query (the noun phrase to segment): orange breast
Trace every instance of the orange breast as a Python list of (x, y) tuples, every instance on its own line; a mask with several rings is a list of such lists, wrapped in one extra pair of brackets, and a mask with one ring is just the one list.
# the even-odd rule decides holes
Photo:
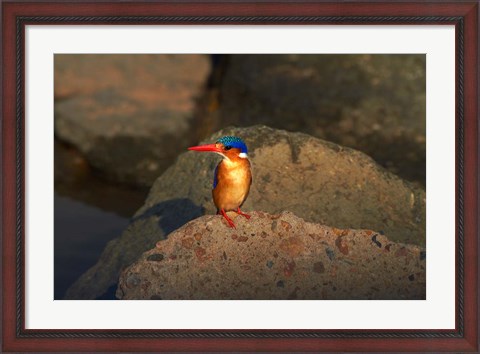
[(245, 158), (239, 158), (237, 159), (223, 160), (219, 163), (217, 171), (217, 184), (212, 192), (214, 203), (219, 210), (223, 209), (226, 211), (237, 210), (244, 202), (248, 195), (252, 179), (250, 167), (250, 162)]

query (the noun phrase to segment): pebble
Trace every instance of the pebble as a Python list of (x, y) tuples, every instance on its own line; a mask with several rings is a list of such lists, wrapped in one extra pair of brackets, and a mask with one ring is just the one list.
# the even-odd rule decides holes
[(286, 277), (290, 277), (293, 273), (296, 266), (296, 263), (293, 261), (286, 263), (284, 270), (284, 274)]
[(426, 258), (426, 251), (421, 251), (420, 254), (420, 260), (425, 260)]
[(377, 239), (377, 234), (375, 234), (372, 238), (372, 242), (375, 243), (380, 249), (382, 246), (382, 245)]
[(129, 288), (132, 288), (137, 286), (141, 283), (141, 279), (139, 278), (137, 274), (130, 274), (127, 278), (126, 282), (126, 286)]
[(164, 259), (164, 255), (162, 254), (153, 254), (149, 256), (148, 255), (147, 261), (154, 261), (158, 262), (163, 260)]
[(198, 259), (202, 261), (205, 257), (206, 251), (204, 248), (198, 247), (195, 249), (195, 253)]
[(347, 244), (342, 235), (336, 239), (335, 243), (337, 247), (342, 254), (347, 255), (349, 254), (349, 249)]
[(332, 249), (328, 247), (327, 249), (326, 247), (326, 253), (329, 259), (332, 261), (335, 259), (335, 253)]
[(283, 220), (281, 220), (281, 224), (284, 229), (288, 232), (292, 229), (292, 228), (291, 224)]
[(274, 232), (276, 232), (277, 226), (277, 220), (274, 220), (271, 225), (271, 230)]
[(195, 240), (191, 237), (187, 237), (187, 238), (182, 239), (181, 243), (183, 247), (188, 248), (186, 249), (191, 249), (193, 245), (194, 241)]
[(404, 247), (403, 247), (399, 249), (395, 252), (395, 256), (397, 257), (401, 257), (401, 256), (405, 257), (408, 253), (407, 249)]
[(322, 262), (321, 261), (319, 262), (314, 263), (313, 267), (313, 271), (316, 273), (323, 273), (325, 272), (325, 268)]

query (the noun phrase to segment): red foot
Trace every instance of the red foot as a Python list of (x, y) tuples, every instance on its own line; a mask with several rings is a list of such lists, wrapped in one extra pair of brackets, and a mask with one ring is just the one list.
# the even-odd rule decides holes
[(233, 222), (228, 216), (224, 210), (225, 209), (221, 209), (220, 211), (223, 216), (226, 220), (231, 228), (236, 228), (234, 223)]
[(237, 214), (241, 215), (248, 219), (252, 218), (251, 217), (251, 216), (242, 212), (241, 211), (239, 207), (238, 206), (236, 213), (237, 211)]

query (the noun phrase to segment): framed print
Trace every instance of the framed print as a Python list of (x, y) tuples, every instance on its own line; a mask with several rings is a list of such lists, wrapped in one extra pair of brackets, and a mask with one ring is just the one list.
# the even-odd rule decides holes
[(352, 3), (312, 2), (89, 2), (73, 1), (41, 2), (3, 1), (2, 6), (2, 347), (3, 351), (432, 351), (478, 352), (478, 1), (450, 2), (361, 1)]

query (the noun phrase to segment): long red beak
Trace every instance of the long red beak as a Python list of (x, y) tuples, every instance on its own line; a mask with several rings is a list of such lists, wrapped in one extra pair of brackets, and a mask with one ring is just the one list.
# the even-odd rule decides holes
[(191, 147), (188, 148), (188, 150), (206, 152), (222, 152), (222, 150), (215, 145), (217, 144), (210, 144), (206, 145), (203, 145)]

